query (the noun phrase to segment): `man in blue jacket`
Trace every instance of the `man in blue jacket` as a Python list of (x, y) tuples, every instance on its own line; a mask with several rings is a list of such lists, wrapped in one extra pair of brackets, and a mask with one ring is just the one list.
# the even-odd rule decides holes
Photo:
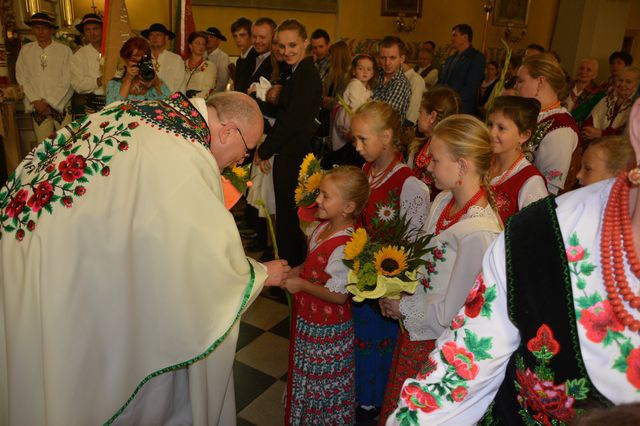
[(439, 83), (446, 85), (458, 92), (462, 100), (462, 113), (477, 115), (476, 100), (477, 93), (484, 77), (485, 60), (483, 54), (472, 46), (472, 41), (473, 35), (472, 28), (466, 24), (459, 24), (453, 27), (451, 41), (452, 45), (456, 52), (446, 60)]

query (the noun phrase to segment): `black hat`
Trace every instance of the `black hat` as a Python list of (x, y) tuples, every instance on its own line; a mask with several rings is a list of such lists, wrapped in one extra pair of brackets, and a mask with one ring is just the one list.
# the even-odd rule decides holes
[(77, 25), (74, 27), (82, 34), (84, 29), (84, 25), (89, 23), (93, 23), (98, 24), (102, 27), (103, 22), (101, 17), (96, 14), (92, 13), (87, 13), (89, 14), (84, 15), (81, 22)]
[(218, 28), (213, 27), (209, 27), (208, 29), (203, 32), (206, 33), (206, 34), (217, 38), (222, 41), (227, 41), (227, 38), (223, 35), (222, 34)]
[(30, 19), (24, 21), (28, 26), (32, 26), (38, 24), (51, 26), (54, 29), (58, 29), (58, 27), (55, 23), (54, 18), (50, 16), (45, 13), (40, 12), (32, 15)]
[(174, 39), (176, 34), (166, 28), (163, 24), (159, 23), (153, 23), (149, 28), (142, 31), (141, 30), (141, 34), (143, 37), (148, 39), (151, 32), (162, 32), (168, 36), (170, 40)]

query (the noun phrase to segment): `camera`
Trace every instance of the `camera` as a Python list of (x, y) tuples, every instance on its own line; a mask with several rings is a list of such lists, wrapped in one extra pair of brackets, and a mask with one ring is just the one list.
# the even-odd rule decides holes
[(151, 58), (149, 55), (144, 55), (137, 65), (139, 69), (139, 75), (143, 80), (148, 82), (154, 80), (156, 75), (155, 68)]

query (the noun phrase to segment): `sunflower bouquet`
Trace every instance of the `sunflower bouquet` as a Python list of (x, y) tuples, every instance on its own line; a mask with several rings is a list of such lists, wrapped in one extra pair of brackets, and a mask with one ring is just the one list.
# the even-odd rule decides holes
[(250, 180), (250, 173), (251, 163), (245, 165), (239, 166), (235, 164), (224, 169), (221, 177), (225, 203), (226, 207), (229, 209), (235, 205), (245, 191), (252, 186), (252, 182)]
[(360, 302), (367, 299), (389, 298), (396, 299), (403, 293), (414, 294), (418, 283), (417, 271), (421, 265), (427, 265), (426, 254), (434, 250), (428, 246), (432, 236), (409, 231), (409, 223), (404, 216), (396, 216), (394, 227), (388, 225), (386, 234), (379, 233), (375, 236), (370, 236), (364, 228), (359, 228), (352, 234), (351, 239), (345, 246), (343, 263), (349, 268), (347, 290), (354, 296), (353, 301)]
[(298, 214), (302, 221), (307, 222), (311, 222), (315, 220), (315, 215), (316, 199), (320, 191), (320, 185), (324, 172), (321, 167), (320, 160), (316, 158), (313, 153), (309, 153), (303, 160), (301, 164), (298, 179), (298, 184), (295, 190), (294, 198), (298, 209)]

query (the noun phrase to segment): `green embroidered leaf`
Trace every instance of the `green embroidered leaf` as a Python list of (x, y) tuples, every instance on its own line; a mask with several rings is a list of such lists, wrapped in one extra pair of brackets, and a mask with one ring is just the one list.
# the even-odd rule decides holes
[(113, 143), (111, 139), (107, 139), (103, 142), (108, 146), (113, 147)]
[(79, 145), (74, 146), (71, 150), (71, 153), (75, 154), (76, 153), (80, 150), (81, 146)]
[(621, 373), (626, 373), (626, 372), (628, 368), (628, 364), (625, 356), (621, 355), (614, 361), (613, 368)]
[(5, 230), (8, 232), (13, 232), (15, 229), (16, 228), (10, 225), (6, 225), (8, 226), (5, 226)]
[(59, 134), (57, 140), (57, 145), (62, 146), (66, 144), (66, 138), (61, 134)]
[(81, 177), (76, 180), (81, 183), (86, 183), (90, 181), (84, 176)]
[(593, 294), (587, 296), (583, 296), (576, 298), (576, 301), (578, 305), (581, 309), (587, 309), (602, 301), (602, 300), (601, 296), (597, 293), (593, 293)]
[(589, 277), (595, 268), (595, 265), (591, 263), (587, 262), (583, 262), (581, 263), (580, 264), (580, 269), (581, 273)]
[(419, 426), (419, 424), (417, 416), (417, 412), (409, 410), (410, 409), (406, 407), (402, 407), (395, 416), (401, 426)]
[[(52, 182), (53, 185), (56, 185), (61, 181), (61, 177), (59, 176), (55, 178), (54, 178)], [(86, 168), (87, 169), (86, 167), (84, 171), (86, 172)]]
[(534, 371), (539, 378), (544, 381), (553, 381), (554, 379), (554, 374), (552, 370), (547, 366), (543, 364), (538, 364), (534, 369)]
[(553, 358), (554, 356), (553, 352), (547, 350), (546, 346), (543, 346), (542, 349), (541, 349), (537, 351), (533, 351), (532, 354), (539, 360), (543, 361), (547, 361)]
[(566, 385), (566, 394), (573, 397), (577, 400), (582, 400), (587, 398), (589, 391), (585, 378), (581, 378), (579, 379), (567, 380)]
[(94, 153), (94, 157), (96, 158), (100, 158), (103, 152), (103, 150), (104, 149), (100, 148)]
[(44, 207), (43, 207), (47, 212), (51, 214), (52, 212), (52, 208), (51, 203), (47, 203), (49, 204), (44, 205)]
[(631, 342), (630, 339), (626, 339), (622, 344), (620, 347), (621, 354), (626, 358), (628, 357), (630, 353), (634, 348), (634, 347)]
[(96, 134), (92, 135), (92, 143), (94, 144), (98, 144), (99, 140), (99, 138)]
[(576, 232), (573, 232), (570, 236), (569, 240), (569, 244), (572, 246), (578, 246), (580, 245), (578, 237)]
[(104, 130), (104, 133), (108, 133), (112, 131), (114, 127), (113, 126), (108, 126), (110, 127), (106, 127)]
[(610, 330), (612, 329), (607, 329), (607, 332), (602, 342), (605, 347), (606, 347), (610, 345), (618, 339), (620, 338), (624, 338), (624, 336), (619, 332), (614, 332)]
[(110, 161), (111, 160), (113, 156), (109, 155), (107, 156), (102, 157), (102, 159), (105, 163)]
[(43, 161), (47, 158), (47, 156), (44, 152), (40, 151), (38, 151), (37, 150), (36, 155), (38, 158), (38, 160)]
[(117, 127), (117, 131), (120, 131), (124, 129), (124, 123), (120, 123)]
[(70, 182), (65, 184), (62, 187), (63, 189), (68, 191), (69, 190), (72, 188), (73, 184), (73, 183)]
[(53, 146), (49, 139), (45, 139), (43, 143), (43, 148), (44, 146), (45, 151), (49, 152), (49, 151), (53, 150)]
[(123, 131), (121, 134), (121, 136), (126, 137), (130, 137), (131, 135), (129, 131), (127, 130)]
[(91, 168), (92, 168), (94, 172), (98, 172), (100, 168), (99, 164), (97, 162), (93, 162), (91, 166)]
[(492, 337), (487, 337), (479, 338), (474, 332), (468, 329), (465, 329), (465, 337), (464, 339), (465, 345), (469, 351), (473, 353), (475, 357), (478, 361), (486, 359), (492, 359), (492, 357), (487, 351), (492, 348)]
[(84, 173), (90, 176), (92, 176), (94, 173), (92, 169), (90, 168), (92, 167), (87, 166), (84, 171)]
[(590, 253), (589, 250), (585, 248), (584, 251), (583, 261), (588, 259), (590, 257)]
[(576, 284), (578, 288), (578, 289), (583, 290), (586, 288), (586, 284), (587, 284), (585, 280), (581, 277), (579, 277), (577, 282)]
[(119, 110), (115, 115), (115, 119), (118, 120), (121, 118), (124, 113), (124, 111), (123, 110)]

